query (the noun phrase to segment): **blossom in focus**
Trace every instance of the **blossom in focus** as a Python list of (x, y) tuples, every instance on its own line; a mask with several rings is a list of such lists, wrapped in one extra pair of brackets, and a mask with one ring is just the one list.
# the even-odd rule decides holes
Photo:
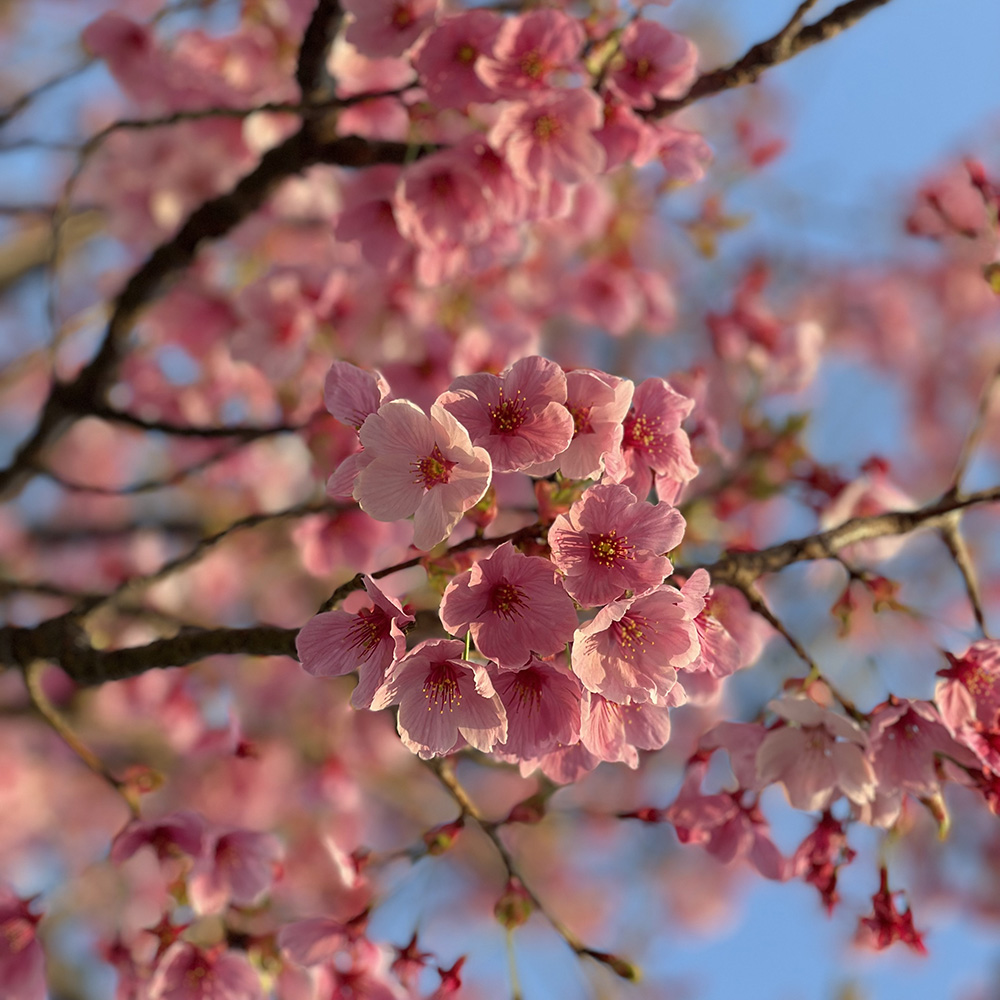
[(508, 737), (506, 712), (484, 665), (464, 660), (464, 643), (454, 640), (424, 640), (397, 662), (385, 684), (377, 691), (371, 705), (372, 710), (379, 710), (393, 704), (398, 705), (398, 731), (404, 744), (423, 759), (448, 754), (468, 745), (487, 753)]
[(389, 393), (389, 385), (382, 376), (343, 361), (334, 361), (325, 377), (324, 386), (324, 399), (327, 410), (338, 420), (358, 430), (370, 414), (376, 412)]
[(572, 656), (573, 669), (586, 688), (619, 703), (649, 701), (660, 705), (676, 682), (678, 669), (689, 666), (699, 655), (700, 649), (694, 618), (701, 608), (684, 599), (684, 595), (673, 587), (663, 586), (643, 596), (614, 601), (600, 610), (596, 617), (581, 627), (574, 637)]
[(672, 570), (670, 562), (663, 553), (677, 547), (683, 536), (685, 523), (679, 512), (667, 504), (654, 505), (637, 499), (625, 486), (599, 484), (588, 489), (567, 514), (556, 517), (548, 536), (553, 562), (566, 576), (566, 589), (577, 602), (588, 608), (619, 599), (627, 589), (641, 595), (657, 587)]
[[(692, 458), (689, 437), (680, 424), (691, 412), (695, 402), (675, 391), (664, 378), (651, 378), (643, 381), (636, 389), (631, 407), (624, 421), (621, 455), (620, 461), (608, 462), (607, 471), (609, 480), (626, 485), (638, 497), (644, 499), (650, 492), (655, 471), (659, 498), (672, 504), (683, 485), (697, 476), (698, 468)], [(661, 482), (670, 487), (661, 491)]]
[(573, 418), (564, 405), (566, 398), (566, 377), (558, 365), (536, 355), (516, 361), (507, 372), (500, 376), (483, 373), (458, 377), (437, 402), (466, 427), (473, 442), (488, 451), (495, 472), (520, 471), (538, 463), (549, 461), (566, 449), (572, 439), (574, 430)]
[(367, 462), (357, 475), (353, 494), (363, 510), (378, 521), (394, 521), (414, 516), (414, 546), (427, 551), (447, 538), (464, 513), (482, 498), (490, 484), (492, 475), (490, 457), (483, 448), (473, 446), (466, 430), (444, 407), (434, 404), (430, 418), (418, 407), (406, 400), (396, 400), (383, 404), (361, 427), (360, 436)]
[(355, 670), (359, 671), (359, 683), (352, 696), (352, 704), (356, 707), (367, 707), (375, 691), (384, 682), (389, 665), (405, 653), (404, 628), (414, 621), (413, 617), (405, 612), (396, 600), (385, 595), (369, 577), (363, 577), (370, 605), (350, 614), (342, 610), (334, 610), (317, 615), (304, 625), (296, 638), (296, 649), (303, 668), (313, 676), (341, 676)]
[(539, 757), (560, 746), (568, 746), (577, 742), (580, 735), (581, 709), (581, 690), (579, 681), (569, 672), (553, 663), (533, 657), (523, 669), (515, 671), (496, 671), (492, 676), (494, 687), (505, 707), (508, 721), (508, 738), (494, 750), (496, 754), (507, 759), (527, 760)]
[(453, 635), (464, 636), (470, 629), (478, 650), (501, 666), (516, 669), (526, 664), (533, 652), (543, 656), (557, 652), (571, 639), (577, 623), (575, 605), (563, 587), (553, 566), (547, 559), (522, 555), (509, 540), (500, 546), (487, 558), (481, 560), (471, 569), (458, 575), (449, 584), (440, 606), (440, 618), (446, 629)]
[(549, 462), (533, 466), (526, 471), (532, 476), (546, 476), (559, 469), (564, 476), (571, 479), (599, 478), (607, 454), (619, 452), (622, 436), (622, 421), (631, 403), (634, 386), (631, 381), (591, 369), (578, 369), (566, 373), (567, 395), (565, 406), (573, 418), (574, 426), (573, 438), (565, 450)]

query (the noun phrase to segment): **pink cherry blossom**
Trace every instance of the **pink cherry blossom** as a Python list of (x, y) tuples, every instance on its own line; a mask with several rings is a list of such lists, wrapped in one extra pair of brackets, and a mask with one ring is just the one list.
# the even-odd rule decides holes
[(659, 132), (631, 109), (608, 92), (605, 97), (603, 126), (595, 132), (595, 138), (601, 143), (606, 155), (606, 171), (610, 172), (625, 163), (640, 167), (654, 159), (658, 151)]
[(655, 98), (676, 98), (686, 93), (697, 72), (697, 50), (691, 41), (653, 21), (639, 19), (631, 23), (621, 35), (620, 54), (610, 75), (611, 85), (636, 107), (651, 108)]
[(985, 725), (994, 725), (1000, 713), (1000, 640), (984, 639), (972, 643), (966, 651), (960, 655), (946, 654), (951, 665), (937, 673), (943, 680), (938, 682), (935, 691), (935, 699), (945, 723), (954, 734), (977, 721)]
[(526, 664), (533, 652), (543, 656), (558, 652), (571, 639), (577, 624), (576, 610), (552, 564), (544, 558), (524, 556), (508, 540), (469, 570), (455, 577), (447, 587), (440, 608), (441, 622), (452, 635), (464, 636), (470, 629), (477, 648), (484, 656), (497, 661), (501, 668), (518, 669)]
[(888, 874), (884, 865), (880, 872), (880, 888), (872, 898), (873, 910), (872, 916), (860, 919), (857, 935), (858, 943), (876, 950), (883, 950), (896, 941), (901, 941), (918, 954), (927, 955), (927, 949), (923, 942), (922, 932), (915, 930), (912, 913), (909, 908), (902, 912), (897, 909), (894, 897), (897, 893), (890, 892), (888, 885)]
[(651, 124), (654, 134), (649, 138), (652, 146), (669, 179), (677, 184), (692, 184), (701, 180), (713, 158), (712, 150), (701, 135), (692, 131), (678, 128), (667, 121), (659, 121)]
[(565, 405), (574, 420), (574, 434), (569, 446), (556, 458), (547, 463), (542, 463), (527, 470), (532, 476), (546, 476), (558, 469), (569, 479), (599, 478), (604, 464), (605, 456), (620, 449), (622, 430), (621, 423), (631, 403), (634, 385), (631, 381), (591, 369), (578, 369), (566, 373), (567, 397)]
[(570, 784), (579, 780), (601, 763), (601, 759), (589, 751), (581, 742), (569, 746), (559, 747), (535, 759), (523, 761), (518, 765), (522, 776), (527, 776), (540, 769), (546, 777), (558, 784)]
[(396, 194), (395, 212), (400, 234), (422, 248), (437, 249), (481, 242), (488, 237), (494, 225), (491, 207), (474, 170), (474, 161), (465, 147), (439, 152), (423, 158), (402, 172)]
[(505, 23), (498, 14), (487, 10), (470, 10), (442, 20), (433, 31), (425, 35), (411, 58), (431, 102), (440, 108), (466, 108), (470, 103), (492, 101), (497, 95), (493, 89), (485, 84), (476, 72), (476, 64), (480, 56), (488, 56), (499, 31)]
[(557, 91), (536, 97), (529, 102), (510, 102), (501, 112), (488, 135), (490, 145), (503, 153), (514, 174), (522, 183), (531, 188), (543, 187), (548, 178), (566, 184), (575, 184), (592, 178), (604, 170), (606, 162), (604, 148), (593, 135), (603, 124), (603, 103), (591, 90)]
[(613, 265), (607, 258), (599, 257), (587, 263), (581, 273), (571, 280), (573, 290), (572, 307), (573, 314), (584, 322), (596, 325), (616, 337), (624, 336), (640, 321), (642, 310), (642, 299), (632, 270)]
[(223, 951), (221, 946), (205, 951), (185, 941), (177, 941), (167, 949), (160, 961), (148, 987), (149, 1000), (259, 1000), (263, 995), (259, 977), (245, 956), (234, 951)]
[[(825, 530), (835, 527), (856, 516), (868, 516), (889, 511), (906, 511), (915, 509), (917, 505), (912, 497), (891, 480), (888, 463), (875, 457), (864, 464), (862, 475), (844, 486), (820, 514), (820, 527)], [(869, 564), (891, 559), (909, 542), (905, 536), (871, 540), (855, 544), (845, 549), (845, 556), (853, 562)]]
[(439, 397), (439, 403), (466, 427), (473, 443), (487, 450), (496, 472), (519, 471), (539, 463), (549, 461), (566, 449), (572, 439), (574, 428), (573, 418), (564, 405), (566, 398), (566, 377), (558, 365), (541, 357), (533, 356), (516, 361), (504, 375), (497, 376), (484, 373), (459, 377), (453, 381), (450, 389)]
[(273, 835), (249, 830), (236, 829), (215, 834), (192, 873), (189, 883), (189, 893), (192, 904), (198, 913), (221, 913), (228, 904), (250, 905), (269, 889), (274, 880), (276, 868), (282, 854), (281, 845)]
[(160, 860), (184, 854), (194, 858), (200, 856), (203, 850), (205, 834), (205, 822), (200, 814), (187, 810), (181, 810), (154, 820), (132, 820), (117, 834), (111, 846), (110, 857), (115, 864), (121, 864), (130, 858), (143, 846), (151, 846)]
[(823, 809), (842, 794), (861, 806), (875, 796), (876, 776), (864, 752), (868, 743), (860, 727), (849, 719), (821, 707), (807, 697), (786, 697), (769, 703), (769, 708), (789, 723), (772, 730), (762, 740), (756, 756), (758, 779), (763, 784), (778, 783), (782, 785), (792, 807), (806, 811)]
[(434, 404), (430, 417), (408, 400), (395, 400), (384, 404), (361, 427), (360, 436), (367, 464), (358, 472), (354, 487), (354, 496), (364, 511), (377, 520), (394, 521), (414, 515), (414, 546), (427, 551), (447, 538), (464, 513), (484, 495), (492, 479), (490, 456), (483, 448), (473, 446), (466, 429), (442, 406)]
[(958, 742), (971, 750), (984, 767), (1000, 775), (1000, 641), (985, 639), (974, 643), (961, 655), (946, 654), (951, 666), (937, 673), (943, 680), (938, 682), (935, 691), (935, 700), (940, 710), (942, 720)]
[(352, 16), (345, 34), (346, 39), (364, 55), (375, 58), (400, 56), (415, 43), (424, 32), (433, 25), (439, 0), (343, 0), (343, 10)]
[(388, 383), (378, 374), (364, 370), (344, 361), (334, 361), (324, 380), (324, 400), (328, 411), (341, 422), (359, 429), (369, 415), (376, 412), (389, 393)]
[(518, 97), (551, 86), (553, 75), (576, 72), (580, 67), (579, 58), (585, 39), (580, 23), (561, 11), (549, 9), (535, 11), (506, 20), (494, 41), (492, 54), (481, 56), (476, 64), (476, 74), (491, 90), (505, 97)]
[(829, 914), (840, 898), (837, 892), (837, 884), (840, 867), (851, 862), (857, 853), (848, 846), (843, 823), (833, 817), (829, 811), (825, 811), (813, 830), (802, 842), (790, 860), (792, 877), (800, 877), (808, 884), (815, 885)]
[(940, 795), (940, 784), (936, 766), (940, 755), (975, 767), (975, 759), (964, 747), (957, 745), (943, 724), (936, 708), (928, 702), (906, 700), (880, 706), (871, 712), (869, 728), (870, 753), (877, 782), (876, 793), (868, 819), (874, 826), (891, 827), (900, 814), (904, 792), (920, 799)]
[(694, 401), (676, 392), (664, 378), (651, 378), (643, 381), (636, 389), (631, 408), (624, 422), (621, 463), (607, 465), (610, 480), (627, 485), (637, 497), (645, 498), (651, 489), (654, 472), (667, 483), (677, 484), (672, 496), (660, 496), (661, 500), (673, 502), (681, 486), (696, 477), (698, 469), (692, 458), (688, 435), (679, 425), (689, 415), (694, 405)]
[(0, 985), (1, 995), (12, 1000), (46, 1000), (45, 961), (43, 951), (36, 935), (36, 926), (41, 918), (29, 910), (30, 901), (19, 898), (7, 885), (0, 881)]
[(625, 486), (610, 484), (590, 487), (565, 515), (557, 517), (548, 534), (553, 564), (566, 575), (566, 589), (579, 604), (590, 607), (618, 600), (627, 589), (641, 595), (657, 587), (672, 570), (670, 562), (663, 553), (677, 546), (683, 537), (685, 523), (679, 512), (667, 504), (654, 505), (638, 500)]
[(578, 630), (574, 638), (572, 654), (573, 670), (587, 689), (618, 703), (637, 702), (662, 703), (676, 682), (676, 670), (691, 665), (700, 652), (694, 617), (697, 612), (676, 588), (663, 586), (643, 596), (615, 601), (601, 609), (597, 616)]
[(517, 671), (496, 671), (492, 676), (494, 687), (505, 707), (508, 721), (508, 733), (506, 741), (496, 747), (495, 753), (507, 759), (525, 760), (539, 757), (561, 746), (569, 746), (577, 742), (580, 736), (581, 692), (579, 681), (568, 671), (551, 662), (532, 657), (527, 666)]
[(402, 265), (413, 254), (411, 245), (398, 231), (394, 209), (395, 192), (401, 171), (397, 166), (379, 165), (363, 171), (344, 185), (342, 210), (335, 224), (334, 232), (338, 240), (356, 242), (364, 260), (371, 265), (390, 271)]
[(601, 760), (612, 762), (623, 762), (634, 770), (639, 764), (638, 749), (653, 750), (661, 749), (669, 740), (670, 732), (669, 705), (637, 704), (618, 705), (600, 694), (583, 691), (580, 740), (587, 750)]
[(355, 707), (367, 707), (376, 689), (383, 683), (391, 663), (405, 653), (405, 637), (402, 630), (415, 619), (406, 613), (395, 599), (386, 596), (369, 577), (364, 577), (364, 584), (369, 598), (368, 605), (351, 615), (341, 609), (318, 614), (303, 626), (296, 639), (296, 649), (304, 670), (315, 676), (340, 676), (358, 670), (360, 680), (351, 699)]
[(397, 727), (404, 744), (423, 759), (448, 754), (467, 744), (486, 753), (507, 738), (507, 720), (504, 706), (494, 689), (485, 665), (463, 660), (463, 643), (453, 640), (424, 640), (397, 662), (385, 684), (376, 693), (371, 706), (374, 711), (395, 703), (399, 706)]
[(682, 787), (675, 801), (665, 810), (664, 817), (673, 824), (681, 843), (700, 844), (721, 863), (728, 863), (739, 858), (746, 858), (766, 878), (781, 881), (789, 876), (789, 864), (771, 840), (767, 822), (755, 801), (745, 804), (745, 790), (704, 794), (700, 789), (709, 765), (707, 756), (698, 755), (689, 762)]

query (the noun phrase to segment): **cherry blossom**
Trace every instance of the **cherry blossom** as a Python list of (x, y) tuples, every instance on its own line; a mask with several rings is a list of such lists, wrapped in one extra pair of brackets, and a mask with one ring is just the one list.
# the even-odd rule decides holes
[(507, 720), (504, 707), (494, 688), (484, 665), (464, 660), (462, 642), (447, 640), (424, 640), (397, 662), (384, 685), (376, 692), (371, 705), (373, 711), (395, 704), (399, 705), (398, 728), (403, 743), (424, 759), (451, 753), (467, 744), (485, 753), (507, 738)]
[(47, 994), (43, 950), (36, 936), (36, 926), (41, 918), (29, 909), (30, 900), (22, 900), (6, 884), (0, 883), (0, 984), (11, 1000), (44, 1000)]
[(548, 560), (522, 555), (509, 540), (500, 546), (487, 558), (481, 560), (471, 569), (455, 577), (445, 590), (440, 609), (441, 622), (449, 632), (460, 637), (470, 631), (479, 651), (503, 667), (518, 669), (527, 663), (533, 652), (542, 656), (558, 652), (571, 639), (577, 623), (576, 611), (572, 600), (564, 589), (554, 568)]
[(361, 426), (360, 437), (365, 450), (366, 464), (358, 473), (353, 492), (363, 510), (377, 520), (393, 521), (414, 515), (414, 544), (421, 549), (431, 549), (449, 535), (464, 513), (484, 496), (491, 480), (490, 455), (482, 448), (473, 446), (468, 433), (444, 407), (434, 404), (430, 417), (408, 400), (395, 400), (384, 404)]
[(492, 101), (496, 95), (495, 90), (484, 83), (475, 70), (480, 56), (488, 57), (498, 34), (505, 22), (499, 15), (487, 10), (470, 10), (441, 20), (432, 32), (426, 34), (412, 55), (413, 63), (431, 101), (440, 108), (465, 108), (469, 103)]
[(622, 434), (622, 421), (631, 403), (634, 386), (631, 381), (589, 369), (578, 369), (566, 373), (567, 395), (565, 406), (573, 417), (574, 431), (570, 444), (556, 459), (530, 467), (527, 471), (533, 476), (546, 476), (558, 468), (565, 477), (573, 479), (599, 478), (607, 455), (619, 450)]
[(505, 707), (508, 723), (508, 738), (496, 747), (495, 754), (511, 760), (528, 760), (542, 756), (560, 746), (571, 746), (580, 739), (581, 707), (581, 689), (578, 680), (569, 672), (555, 663), (533, 657), (523, 669), (516, 671), (496, 671), (492, 676), (494, 687)]
[(769, 703), (768, 707), (788, 723), (769, 732), (760, 743), (756, 756), (758, 778), (762, 786), (774, 782), (782, 785), (792, 806), (806, 811), (823, 809), (842, 794), (859, 805), (869, 802), (875, 794), (876, 776), (865, 754), (867, 740), (859, 726), (844, 716), (831, 712), (805, 697), (787, 697)]
[(187, 942), (177, 941), (164, 954), (149, 984), (148, 993), (150, 1000), (257, 1000), (263, 996), (260, 980), (245, 956), (234, 951), (225, 951), (220, 947), (204, 951)]
[(658, 492), (665, 487), (659, 498), (673, 503), (683, 485), (695, 477), (698, 471), (692, 457), (688, 435), (679, 425), (691, 411), (695, 402), (674, 390), (665, 379), (651, 378), (643, 381), (636, 389), (632, 405), (624, 422), (621, 461), (609, 462), (607, 470), (610, 480), (625, 484), (638, 497), (644, 499), (649, 494), (653, 481), (653, 471), (657, 476)]
[(400, 56), (415, 43), (422, 34), (433, 24), (437, 7), (437, 0), (343, 0), (344, 11), (352, 16), (346, 32), (346, 39), (367, 57), (387, 57)]
[(192, 873), (189, 890), (192, 902), (197, 911), (203, 913), (219, 913), (230, 903), (249, 906), (269, 889), (274, 879), (275, 870), (282, 853), (281, 845), (273, 835), (254, 831), (237, 829), (217, 833), (211, 838), (200, 861)]
[(494, 92), (506, 97), (518, 97), (528, 92), (539, 92), (552, 84), (554, 76), (575, 72), (580, 68), (578, 60), (584, 43), (584, 34), (578, 21), (559, 10), (549, 9), (534, 11), (506, 20), (498, 34), (490, 54), (480, 56), (475, 67), (479, 78)]
[(677, 680), (677, 669), (689, 666), (699, 655), (701, 649), (693, 619), (699, 608), (691, 606), (680, 591), (665, 585), (643, 596), (615, 601), (601, 609), (597, 616), (578, 630), (574, 638), (572, 656), (573, 669), (586, 688), (619, 703), (644, 702), (662, 703)]
[(389, 393), (388, 383), (379, 375), (359, 368), (347, 362), (334, 361), (324, 381), (324, 401), (329, 412), (342, 422), (359, 429), (370, 414), (376, 412)]
[(658, 586), (671, 571), (670, 561), (662, 554), (678, 545), (684, 533), (684, 520), (678, 511), (667, 504), (654, 505), (639, 500), (624, 486), (599, 484), (588, 489), (567, 514), (557, 517), (548, 534), (553, 564), (566, 575), (566, 589), (577, 602), (588, 608), (616, 600), (628, 589), (641, 595)]
[(296, 637), (296, 649), (304, 669), (315, 676), (341, 676), (355, 670), (359, 671), (359, 683), (352, 697), (354, 707), (367, 707), (375, 691), (384, 682), (391, 663), (405, 653), (404, 628), (414, 621), (413, 616), (406, 613), (395, 599), (386, 596), (369, 577), (364, 577), (364, 585), (369, 598), (368, 606), (352, 614), (339, 610), (321, 613), (305, 624)]
[(696, 76), (697, 50), (690, 40), (652, 21), (640, 19), (631, 23), (622, 34), (620, 44), (620, 55), (610, 75), (610, 81), (615, 90), (637, 107), (648, 108), (653, 106), (654, 98), (676, 98), (685, 93)]
[(548, 179), (567, 184), (574, 184), (590, 179), (603, 170), (606, 164), (604, 148), (593, 135), (603, 124), (603, 107), (599, 98), (591, 92), (574, 90), (539, 96), (528, 102), (511, 102), (501, 112), (488, 136), (490, 144), (503, 153), (515, 177), (530, 188), (544, 187)]
[(507, 372), (500, 376), (485, 374), (462, 376), (454, 380), (449, 391), (439, 397), (439, 404), (460, 421), (468, 431), (473, 443), (487, 450), (496, 472), (517, 471), (550, 460), (566, 449), (572, 439), (574, 428), (573, 418), (564, 405), (566, 398), (566, 375), (552, 362), (534, 355), (515, 362)]

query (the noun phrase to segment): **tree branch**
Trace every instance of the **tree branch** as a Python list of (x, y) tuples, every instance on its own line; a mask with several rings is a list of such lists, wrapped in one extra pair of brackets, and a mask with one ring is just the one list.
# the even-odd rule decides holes
[(647, 117), (660, 118), (671, 114), (700, 100), (728, 90), (754, 83), (767, 69), (788, 60), (811, 47), (834, 37), (854, 24), (870, 12), (886, 4), (890, 0), (849, 0), (815, 23), (801, 28), (797, 26), (812, 3), (801, 3), (792, 18), (776, 35), (753, 46), (740, 59), (728, 66), (700, 75), (685, 95), (676, 99), (658, 100), (650, 110), (644, 113)]

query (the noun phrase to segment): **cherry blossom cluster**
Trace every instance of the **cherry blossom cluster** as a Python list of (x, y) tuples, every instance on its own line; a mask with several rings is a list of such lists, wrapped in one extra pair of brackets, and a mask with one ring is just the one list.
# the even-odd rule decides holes
[[(110, 861), (121, 868), (135, 856), (153, 854), (161, 874), (168, 880), (170, 896), (189, 916), (180, 920), (181, 909), (165, 914), (136, 941), (116, 940), (105, 956), (119, 976), (118, 995), (153, 1000), (260, 1000), (269, 995), (247, 950), (275, 949), (282, 955), (273, 978), (279, 996), (366, 996), (418, 1000), (438, 1000), (459, 991), (462, 959), (449, 969), (439, 969), (440, 986), (429, 993), (419, 988), (417, 980), (434, 955), (418, 949), (416, 935), (407, 946), (393, 948), (372, 941), (367, 935), (367, 913), (364, 909), (344, 922), (326, 916), (290, 921), (240, 942), (213, 939), (206, 916), (221, 920), (235, 913), (271, 910), (269, 894), (281, 876), (282, 847), (274, 835), (244, 829), (216, 830), (195, 810), (179, 810), (152, 820), (133, 819), (118, 833), (111, 846)], [(10, 995), (27, 1000), (44, 994), (40, 948), (32, 935), (38, 918), (27, 907), (28, 901), (0, 895), (0, 925), (16, 946), (8, 960), (0, 953), (5, 986), (17, 985), (21, 991)], [(360, 862), (331, 849), (347, 884), (366, 892), (358, 871)]]
[[(829, 910), (837, 903), (837, 872), (856, 855), (846, 842), (845, 823), (858, 822), (889, 830), (899, 822), (907, 797), (922, 803), (945, 831), (949, 821), (943, 794), (944, 782), (951, 781), (980, 793), (994, 814), (1000, 811), (1000, 641), (980, 639), (959, 655), (946, 654), (950, 665), (940, 671), (934, 702), (892, 697), (863, 716), (851, 707), (855, 718), (831, 708), (831, 693), (823, 681), (795, 688), (768, 704), (771, 723), (720, 722), (701, 738), (698, 751), (688, 762), (684, 784), (675, 802), (664, 810), (647, 808), (628, 814), (648, 822), (670, 821), (683, 842), (700, 844), (723, 863), (744, 857), (765, 877), (777, 880), (800, 878), (816, 887)], [(782, 788), (790, 805), (801, 811), (822, 813), (815, 827), (791, 857), (783, 857), (770, 838), (767, 821), (759, 807), (759, 794), (772, 783)], [(884, 948), (898, 940), (922, 953), (925, 947), (908, 911), (898, 912), (883, 869), (880, 888), (873, 898), (874, 914), (861, 921), (858, 938), (871, 947)], [(737, 788), (709, 794), (701, 790), (713, 752), (726, 749)], [(839, 803), (846, 807), (837, 819), (831, 810)]]
[[(429, 415), (407, 399), (393, 399), (384, 378), (337, 361), (326, 379), (326, 403), (335, 417), (357, 428), (361, 448), (337, 467), (327, 487), (334, 496), (351, 495), (370, 517), (388, 522), (413, 516), (413, 545), (427, 551), (447, 540), (464, 516), (471, 514), (484, 555), (447, 581), (437, 614), (449, 638), (426, 639), (407, 651), (405, 632), (415, 618), (366, 576), (367, 601), (356, 611), (335, 610), (319, 614), (301, 629), (296, 645), (305, 670), (319, 676), (360, 675), (351, 702), (357, 708), (375, 710), (398, 705), (398, 728), (404, 744), (424, 758), (448, 754), (468, 746), (568, 782), (608, 759), (638, 766), (638, 749), (659, 749), (670, 736), (668, 709), (694, 698), (710, 698), (741, 662), (735, 641), (708, 611), (709, 579), (700, 569), (679, 588), (665, 584), (673, 569), (667, 554), (680, 545), (686, 524), (672, 502), (697, 471), (682, 423), (694, 404), (659, 377), (639, 384), (589, 368), (566, 372), (549, 360), (532, 355), (502, 373), (461, 376), (432, 404)], [(540, 511), (536, 545), (516, 546), (513, 538), (493, 542), (481, 533), (496, 511), (484, 512), (482, 501), (492, 487), (495, 501), (518, 475), (557, 480), (571, 500), (546, 520)]]

